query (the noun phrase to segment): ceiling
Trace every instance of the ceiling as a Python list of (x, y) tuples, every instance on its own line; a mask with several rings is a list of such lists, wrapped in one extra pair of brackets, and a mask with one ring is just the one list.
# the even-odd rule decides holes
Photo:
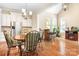
[(38, 13), (53, 5), (56, 5), (56, 3), (0, 3), (0, 8), (2, 8), (4, 10), (9, 9), (11, 11), (21, 12), (21, 9), (24, 8), (30, 11), (33, 11), (33, 13)]
[(61, 11), (63, 7), (62, 4), (57, 4), (53, 6), (52, 6), (44, 11), (52, 14), (57, 14)]

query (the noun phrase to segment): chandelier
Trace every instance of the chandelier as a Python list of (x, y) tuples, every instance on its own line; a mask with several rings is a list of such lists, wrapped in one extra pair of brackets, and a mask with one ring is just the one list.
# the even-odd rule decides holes
[(31, 19), (32, 17), (32, 11), (27, 11), (26, 9), (22, 8), (22, 16), (26, 19)]

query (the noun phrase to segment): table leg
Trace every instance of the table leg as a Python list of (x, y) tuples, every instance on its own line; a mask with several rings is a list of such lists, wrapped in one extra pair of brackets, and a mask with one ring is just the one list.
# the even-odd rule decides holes
[(20, 51), (20, 56), (22, 56), (22, 50), (21, 45), (18, 46)]

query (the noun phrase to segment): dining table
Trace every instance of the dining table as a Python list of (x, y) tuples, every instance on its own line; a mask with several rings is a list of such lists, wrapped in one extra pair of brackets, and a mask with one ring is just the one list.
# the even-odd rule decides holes
[(20, 56), (22, 56), (22, 46), (25, 40), (25, 35), (15, 35), (14, 37), (15, 41), (16, 39), (18, 43), (18, 47), (20, 51)]

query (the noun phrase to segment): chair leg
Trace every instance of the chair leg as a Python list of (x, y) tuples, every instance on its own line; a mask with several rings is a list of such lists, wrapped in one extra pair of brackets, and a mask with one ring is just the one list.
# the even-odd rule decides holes
[(8, 57), (10, 53), (10, 49), (9, 47), (7, 54)]
[(24, 53), (23, 51), (22, 56), (28, 56), (28, 55), (25, 51)]
[(35, 56), (38, 56), (38, 53), (36, 51)]
[(29, 56), (29, 52), (26, 52), (26, 55)]
[(36, 52), (32, 52), (32, 56), (38, 56), (38, 53)]

